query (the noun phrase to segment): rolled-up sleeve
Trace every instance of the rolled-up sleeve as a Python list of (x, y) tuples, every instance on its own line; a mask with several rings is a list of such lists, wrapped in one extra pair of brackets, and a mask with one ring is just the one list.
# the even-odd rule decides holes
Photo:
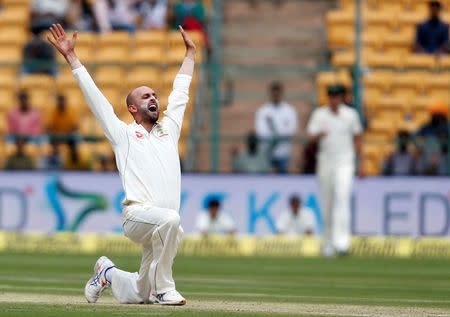
[(89, 107), (99, 123), (105, 135), (111, 143), (113, 145), (118, 144), (126, 139), (126, 124), (120, 120), (115, 114), (112, 106), (98, 88), (90, 75), (84, 66), (73, 70), (72, 72), (78, 83), (82, 91), (86, 101)]

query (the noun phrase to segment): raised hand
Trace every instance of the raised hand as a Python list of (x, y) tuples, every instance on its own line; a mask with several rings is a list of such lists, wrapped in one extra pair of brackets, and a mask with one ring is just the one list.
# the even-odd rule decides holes
[(81, 67), (81, 63), (78, 59), (76, 55), (74, 50), (76, 42), (77, 36), (77, 31), (74, 32), (72, 38), (68, 38), (64, 30), (60, 24), (54, 24), (50, 27), (50, 31), (53, 37), (47, 36), (48, 41), (62, 54), (70, 65), (72, 69), (77, 69), (75, 68)]
[(179, 28), (179, 29), (183, 38), (186, 48), (186, 56), (193, 58), (194, 58), (196, 51), (196, 47), (194, 43), (190, 38), (188, 35), (180, 25)]
[(54, 25), (50, 29), (53, 39), (49, 36), (47, 36), (48, 41), (65, 57), (70, 54), (74, 52), (77, 36), (77, 30), (73, 34), (72, 39), (68, 38), (64, 30), (60, 24)]

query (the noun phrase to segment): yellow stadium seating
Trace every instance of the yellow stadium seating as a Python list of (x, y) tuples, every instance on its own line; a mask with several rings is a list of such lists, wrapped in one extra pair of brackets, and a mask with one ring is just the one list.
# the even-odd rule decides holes
[(391, 53), (383, 52), (365, 52), (364, 55), (364, 59), (368, 67), (389, 67), (400, 68), (401, 66), (402, 60), (400, 56), (401, 55)]
[(448, 55), (444, 55), (439, 57), (437, 63), (438, 63), (438, 67), (442, 69), (450, 69), (450, 56)]
[(16, 105), (17, 83), (17, 79), (9, 76), (0, 76), (0, 112), (6, 112), (10, 109)]
[(127, 47), (103, 47), (103, 48), (97, 51), (95, 57), (95, 61), (98, 63), (103, 64), (114, 64), (112, 65), (120, 64), (124, 64), (129, 61), (128, 60), (128, 51)]
[(137, 31), (134, 36), (134, 44), (136, 48), (145, 47), (153, 47), (158, 46), (163, 47), (166, 45), (167, 41), (167, 32), (163, 30), (153, 30), (151, 31)]
[(128, 49), (131, 39), (129, 33), (125, 31), (114, 31), (116, 32), (104, 33), (99, 35), (97, 39), (96, 45), (98, 45), (101, 47), (127, 47)]
[(164, 63), (166, 60), (166, 53), (162, 46), (157, 46), (153, 47), (139, 47), (132, 51), (131, 55), (130, 57), (132, 62), (140, 64), (143, 63), (152, 63), (157, 64)]
[(408, 54), (412, 51), (414, 40), (407, 32), (402, 33), (398, 32), (392, 32), (385, 35), (383, 39), (383, 47), (387, 53), (402, 54)]
[(435, 56), (427, 54), (410, 54), (403, 58), (404, 63), (404, 67), (409, 68), (426, 68), (431, 69), (436, 67), (437, 63)]

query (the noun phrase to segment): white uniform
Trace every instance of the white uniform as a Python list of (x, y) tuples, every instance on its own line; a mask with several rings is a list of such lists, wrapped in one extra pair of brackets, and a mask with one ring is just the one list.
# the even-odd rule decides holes
[(319, 182), (321, 198), (321, 202), (324, 218), (324, 244), (333, 246), (335, 250), (344, 252), (347, 251), (350, 245), (351, 231), (351, 223), (350, 204), (352, 183), (355, 170), (355, 159), (354, 136), (362, 133), (362, 128), (358, 113), (353, 109), (343, 104), (338, 107), (338, 112), (334, 113), (328, 106), (320, 107), (314, 111), (307, 127), (307, 133), (310, 135), (316, 135), (322, 132), (326, 132), (328, 134), (319, 141), (318, 168), (317, 173)]
[(218, 212), (218, 213), (215, 219), (213, 219), (208, 211), (201, 211), (197, 217), (197, 224), (196, 222), (197, 229), (200, 233), (215, 234), (227, 234), (235, 230), (235, 228), (233, 220), (229, 214), (222, 212)]
[(280, 214), (280, 215), (276, 222), (276, 227), (278, 232), (284, 234), (289, 235), (293, 235), (302, 236), (309, 232), (313, 234), (317, 234), (317, 223), (315, 215), (312, 209), (308, 207), (302, 207), (296, 215), (289, 209)]
[[(277, 106), (272, 103), (264, 104), (261, 108), (257, 110), (255, 117), (255, 130), (258, 137), (264, 140), (270, 141), (273, 137), (284, 137), (289, 138), (294, 136), (298, 125), (297, 111), (293, 106), (285, 102), (282, 102)], [(290, 139), (285, 141), (278, 142), (272, 151), (272, 158), (278, 159), (283, 158), (289, 158), (291, 155), (291, 150), (292, 148)], [(271, 118), (273, 126), (270, 125), (268, 118)]]
[(148, 303), (151, 293), (161, 294), (176, 288), (172, 276), (172, 264), (183, 235), (179, 216), (181, 181), (181, 175), (178, 148), (178, 142), (185, 110), (187, 103), (191, 76), (178, 74), (174, 81), (173, 90), (169, 97), (169, 103), (163, 119), (153, 127), (150, 133), (142, 126), (134, 122), (128, 125), (118, 119), (114, 112), (113, 108), (97, 87), (85, 67), (79, 67), (73, 72), (89, 106), (102, 128), (114, 151), (119, 172), (125, 192), (123, 219), (124, 232), (127, 237), (143, 246), (143, 256), (139, 273), (133, 273), (117, 270), (112, 279), (112, 291), (119, 303)]

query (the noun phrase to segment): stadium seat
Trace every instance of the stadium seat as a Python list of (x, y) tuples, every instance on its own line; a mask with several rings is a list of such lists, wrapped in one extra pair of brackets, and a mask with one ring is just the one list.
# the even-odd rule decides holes
[(29, 7), (32, 2), (32, 0), (2, 0), (1, 3), (6, 9), (21, 8), (19, 9), (29, 8)]
[(9, 76), (0, 76), (0, 112), (4, 113), (9, 111), (10, 109), (16, 105), (17, 89), (17, 81), (16, 79)]
[(450, 69), (450, 56), (448, 55), (441, 55), (443, 56), (439, 56), (437, 63), (438, 63), (438, 67), (442, 69)]
[(134, 36), (134, 44), (135, 48), (148, 47), (154, 47), (156, 46), (165, 47), (167, 42), (167, 32), (164, 30), (154, 30), (150, 31), (137, 31)]
[(21, 26), (22, 28), (26, 28), (28, 27), (29, 19), (29, 12), (28, 10), (24, 10), (21, 8), (8, 8), (8, 9), (0, 11), (0, 26)]
[(424, 81), (424, 88), (428, 95), (436, 99), (439, 99), (444, 102), (450, 102), (450, 73), (446, 72), (442, 73), (434, 74), (428, 77), (426, 81)]
[(437, 63), (435, 56), (426, 54), (410, 54), (403, 58), (404, 63), (404, 67), (409, 68), (419, 68), (432, 69), (436, 67)]
[(132, 51), (131, 56), (131, 61), (138, 64), (145, 63), (157, 64), (164, 63), (166, 59), (166, 53), (162, 46), (157, 46), (153, 47), (139, 47)]
[(98, 35), (96, 44), (97, 44), (101, 47), (124, 47), (129, 48), (130, 40), (130, 36), (128, 32), (124, 31), (116, 31), (108, 33), (103, 33), (99, 35)]
[(395, 17), (392, 13), (393, 12), (378, 10), (380, 11), (364, 11), (364, 21), (366, 25), (367, 29), (369, 29), (373, 32), (386, 33), (392, 30), (393, 25)]
[(403, 55), (411, 53), (413, 48), (414, 40), (412, 37), (408, 36), (410, 33), (391, 32), (385, 35), (383, 39), (383, 44), (384, 48), (388, 53), (401, 54)]
[(124, 46), (120, 46), (122, 47), (104, 47), (96, 52), (95, 61), (100, 64), (110, 64), (115, 65), (120, 64), (124, 64), (129, 61), (128, 60), (128, 47)]
[(342, 66), (349, 67), (354, 65), (355, 61), (355, 55), (353, 51), (343, 51), (341, 52), (337, 52), (332, 55), (332, 65), (335, 66)]
[(372, 67), (389, 67), (400, 68), (401, 64), (401, 60), (400, 55), (391, 53), (383, 52), (366, 52), (364, 55), (364, 59), (366, 62), (367, 66)]
[(110, 77), (113, 81), (114, 79), (117, 81), (122, 82), (124, 77), (125, 77), (126, 71), (124, 67), (120, 66), (116, 66), (112, 65), (113, 66), (100, 66), (96, 67), (95, 72), (95, 77), (94, 75), (96, 82), (99, 78), (103, 78)]
[(392, 94), (396, 96), (402, 96), (405, 98), (410, 99), (419, 93), (419, 89), (421, 88), (421, 84), (428, 79), (430, 73), (422, 72), (414, 72), (409, 71), (397, 74), (393, 77), (391, 88), (392, 86)]

